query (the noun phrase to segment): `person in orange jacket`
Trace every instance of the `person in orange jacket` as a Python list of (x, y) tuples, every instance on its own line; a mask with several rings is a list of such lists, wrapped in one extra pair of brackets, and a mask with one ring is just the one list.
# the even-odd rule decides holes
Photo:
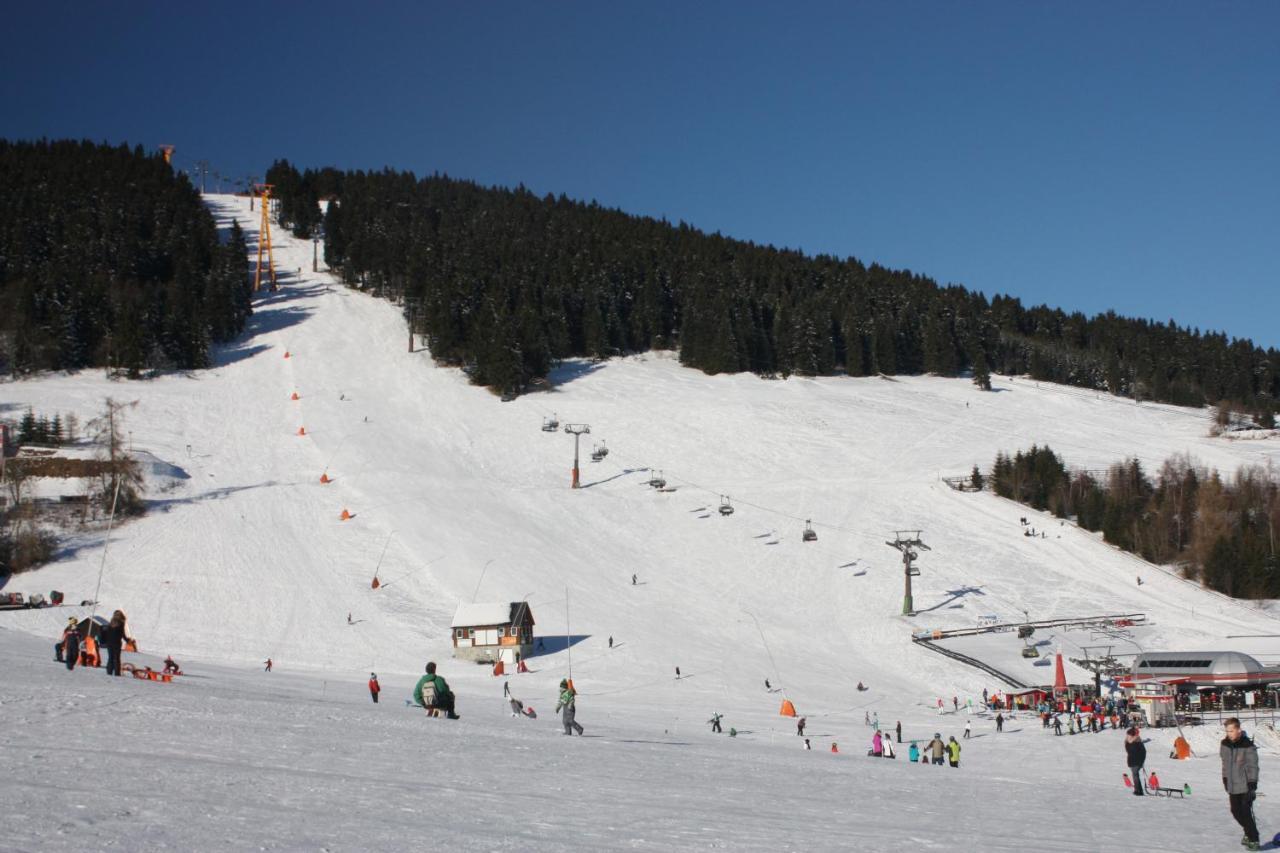
[(368, 686), (373, 703), (377, 704), (379, 700), (379, 695), (381, 688), (376, 673), (371, 673), (371, 676), (368, 682)]

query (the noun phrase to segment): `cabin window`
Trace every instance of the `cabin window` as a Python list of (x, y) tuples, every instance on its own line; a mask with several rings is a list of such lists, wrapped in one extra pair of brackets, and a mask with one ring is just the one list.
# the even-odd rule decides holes
[(461, 628), (457, 628), (455, 631), (455, 638), (464, 638), (466, 635), (465, 629)]
[(500, 625), (497, 629), (497, 633), (498, 637), (505, 637), (505, 628)]
[(466, 630), (468, 630), (468, 634), (469, 638), (474, 638), (475, 636), (475, 628), (470, 628)]

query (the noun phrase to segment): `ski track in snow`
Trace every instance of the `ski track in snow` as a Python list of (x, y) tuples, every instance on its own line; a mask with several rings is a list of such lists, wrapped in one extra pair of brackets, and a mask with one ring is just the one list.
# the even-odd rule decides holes
[[(1154, 743), (1151, 764), (1197, 790), (1191, 801), (1144, 801), (1121, 795), (1122, 749), (1114, 736), (1046, 738), (1034, 722), (999, 736), (979, 717), (958, 772), (864, 759), (867, 709), (919, 736), (959, 734), (964, 722), (929, 710), (937, 696), (976, 696), (992, 679), (908, 642), (912, 630), (969, 626), (989, 612), (1004, 621), (1145, 611), (1153, 622), (1127, 640), (1099, 640), (1086, 631), (1038, 632), (1052, 650), (1231, 647), (1280, 661), (1273, 638), (1226, 640), (1226, 635), (1280, 633), (1267, 608), (1214, 595), (1112, 549), (1093, 535), (990, 495), (957, 494), (937, 480), (1034, 443), (1050, 445), (1075, 466), (1095, 468), (1135, 455), (1151, 470), (1177, 452), (1222, 470), (1274, 461), (1280, 442), (1210, 439), (1207, 412), (1130, 401), (1022, 379), (994, 378), (998, 393), (980, 393), (968, 381), (927, 377), (762, 380), (750, 375), (704, 377), (665, 352), (557, 369), (550, 390), (503, 403), (420, 351), (409, 354), (400, 309), (308, 272), (312, 246), (276, 230), (281, 291), (261, 296), (243, 339), (219, 351), (211, 370), (132, 383), (110, 382), (95, 370), (0, 385), (11, 406), (92, 418), (106, 395), (140, 402), (128, 415), (134, 445), (190, 475), (157, 495), (149, 515), (116, 529), (102, 585), (103, 608), (125, 608), (146, 653), (175, 654), (192, 677), (162, 686), (55, 668), (46, 651), (71, 608), (0, 614), (0, 648), (13, 664), (0, 690), (3, 795), (15, 850), (117, 845), (132, 849), (398, 849), (424, 835), (477, 849), (1024, 849), (1029, 838), (1050, 839), (1048, 849), (1230, 849), (1237, 835), (1218, 790), (1214, 756), (1175, 769)], [(478, 600), (529, 600), (541, 635), (564, 634), (568, 588), (572, 663), (586, 739), (562, 739), (551, 710), (571, 660), (564, 650), (530, 659), (532, 673), (509, 678), (514, 693), (541, 710), (539, 721), (510, 720), (488, 670), (450, 660), (450, 616), (479, 584)], [(66, 560), (12, 581), (8, 589), (92, 596), (102, 543), (82, 540)], [(425, 659), (436, 659), (461, 699), (457, 724), (425, 720), (402, 705)], [(958, 640), (952, 645), (1031, 683), (1049, 681), (1053, 671), (1020, 657), (1021, 643), (1008, 633)], [(924, 529), (914, 620), (902, 617), (899, 555), (884, 544), (895, 529)], [(538, 429), (553, 410), (562, 423), (585, 422), (581, 491), (567, 489), (573, 440)], [(207, 197), (223, 226), (238, 218), (254, 248), (257, 221), (242, 198)], [(816, 751), (806, 754), (777, 706), (784, 694), (808, 717)], [(372, 707), (362, 685), (372, 669), (384, 679), (384, 704)], [(716, 710), (742, 737), (711, 736), (703, 722)], [(662, 470), (675, 492), (648, 489), (649, 468)], [(719, 494), (731, 495), (737, 512), (725, 518), (714, 511)], [(612, 451), (600, 464), (586, 461), (601, 438)], [(813, 519), (818, 542), (800, 541), (804, 519)], [(1023, 537), (1020, 515), (1050, 538)], [(369, 587), (383, 545), (382, 590)], [(786, 692), (765, 694), (764, 677)]]

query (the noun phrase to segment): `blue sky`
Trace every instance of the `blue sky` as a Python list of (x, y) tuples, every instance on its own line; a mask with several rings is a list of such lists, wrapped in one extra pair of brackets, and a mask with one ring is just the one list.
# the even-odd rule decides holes
[(638, 3), (520, 3), (12, 4), (5, 14), (5, 50), (0, 53), (0, 135), (12, 138), (69, 136), (176, 146), (179, 166), (204, 158), (225, 175), (259, 174), (277, 156), (304, 165), (411, 169), (565, 194), (753, 240), (910, 268), (939, 280), (1090, 313), (1110, 309), (1280, 343), (1280, 2), (1043, 3), (1039, 2), (782, 4), (655, 2)]

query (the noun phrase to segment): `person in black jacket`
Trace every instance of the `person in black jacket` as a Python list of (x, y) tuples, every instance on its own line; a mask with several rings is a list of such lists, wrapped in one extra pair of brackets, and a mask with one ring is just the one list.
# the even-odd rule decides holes
[(121, 675), (121, 652), (125, 641), (133, 642), (133, 638), (129, 631), (125, 614), (120, 610), (115, 610), (107, 627), (102, 631), (101, 640), (107, 651), (107, 674), (117, 676)]
[(1137, 796), (1143, 796), (1142, 769), (1145, 763), (1146, 755), (1146, 747), (1137, 728), (1131, 728), (1127, 731), (1124, 743), (1127, 758), (1126, 759), (1133, 781), (1133, 793)]

